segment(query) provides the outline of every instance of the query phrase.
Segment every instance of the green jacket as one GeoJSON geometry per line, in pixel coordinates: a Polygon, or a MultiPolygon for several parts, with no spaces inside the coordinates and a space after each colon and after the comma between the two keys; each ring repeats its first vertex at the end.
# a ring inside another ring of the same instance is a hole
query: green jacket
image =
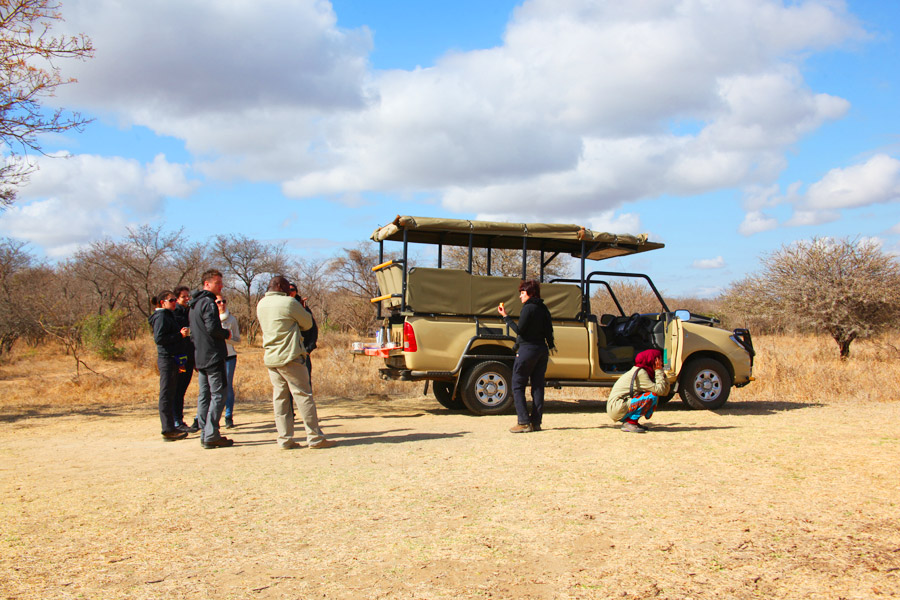
{"type": "Polygon", "coordinates": [[[301,334],[302,330],[310,329],[313,322],[312,316],[301,304],[283,292],[273,292],[269,291],[257,304],[257,317],[263,334],[264,364],[268,367],[282,367],[302,356],[307,354],[301,334]]]}
{"type": "Polygon", "coordinates": [[[635,366],[618,379],[611,390],[606,405],[607,413],[613,421],[619,421],[627,414],[630,397],[631,382],[637,370],[634,386],[635,394],[650,392],[658,397],[667,394],[669,390],[669,384],[666,379],[663,371],[659,369],[655,371],[655,381],[651,380],[645,369],[635,366]]]}

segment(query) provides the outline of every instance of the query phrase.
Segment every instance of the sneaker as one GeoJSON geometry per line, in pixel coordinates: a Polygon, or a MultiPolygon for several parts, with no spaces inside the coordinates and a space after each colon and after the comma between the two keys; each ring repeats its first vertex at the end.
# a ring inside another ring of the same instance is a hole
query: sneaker
{"type": "Polygon", "coordinates": [[[336,442],[327,439],[322,441],[315,444],[309,444],[308,447],[312,449],[322,449],[334,447],[336,444],[336,442]]]}
{"type": "Polygon", "coordinates": [[[508,430],[512,433],[520,433],[531,432],[534,430],[531,424],[527,423],[528,424],[518,424],[508,430]]]}
{"type": "Polygon", "coordinates": [[[174,441],[183,439],[187,437],[187,432],[181,431],[176,429],[167,432],[163,432],[162,435],[165,441],[174,441]]]}
{"type": "Polygon", "coordinates": [[[650,427],[646,425],[639,423],[637,423],[637,427],[645,431],[649,431],[650,429],[650,427]]]}
{"type": "Polygon", "coordinates": [[[287,443],[279,446],[283,450],[291,450],[299,448],[301,448],[300,444],[292,440],[292,441],[287,442],[287,443]]]}
{"type": "Polygon", "coordinates": [[[233,418],[231,417],[225,417],[225,428],[227,429],[231,429],[235,427],[234,425],[233,418]]]}
{"type": "Polygon", "coordinates": [[[229,447],[233,446],[234,442],[230,439],[225,437],[221,437],[217,439],[210,441],[201,441],[201,446],[205,449],[212,449],[224,447],[229,447]]]}
{"type": "Polygon", "coordinates": [[[625,432],[636,433],[646,433],[646,429],[642,427],[636,423],[627,422],[623,424],[621,429],[625,432]]]}

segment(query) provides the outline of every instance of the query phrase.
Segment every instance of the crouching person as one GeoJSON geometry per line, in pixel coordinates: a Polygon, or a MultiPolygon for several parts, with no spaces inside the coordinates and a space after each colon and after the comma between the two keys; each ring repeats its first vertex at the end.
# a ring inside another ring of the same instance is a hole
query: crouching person
{"type": "Polygon", "coordinates": [[[634,367],[620,377],[611,390],[606,405],[607,413],[614,422],[623,422],[622,431],[643,434],[648,428],[638,422],[640,417],[650,419],[657,405],[659,397],[668,393],[669,386],[663,370],[662,353],[658,350],[646,350],[636,355],[634,367]]]}
{"type": "Polygon", "coordinates": [[[312,396],[308,370],[306,365],[307,353],[304,347],[301,332],[310,328],[313,322],[310,314],[303,306],[288,295],[290,284],[284,276],[276,276],[271,280],[266,293],[257,306],[257,315],[263,335],[264,363],[268,369],[273,389],[273,406],[279,446],[283,449],[292,449],[300,447],[293,439],[294,423],[291,408],[292,397],[296,402],[297,410],[304,423],[309,448],[318,449],[332,447],[335,443],[326,439],[319,428],[316,406],[312,396]]]}

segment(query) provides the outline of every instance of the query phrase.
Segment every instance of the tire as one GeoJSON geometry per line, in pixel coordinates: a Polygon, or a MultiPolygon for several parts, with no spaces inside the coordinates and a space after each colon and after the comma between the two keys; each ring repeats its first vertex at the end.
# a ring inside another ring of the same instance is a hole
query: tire
{"type": "Polygon", "coordinates": [[[713,410],[720,408],[725,404],[729,396],[732,385],[732,379],[726,367],[717,360],[709,358],[700,358],[689,362],[683,370],[680,379],[679,394],[684,403],[691,408],[713,410]]]}
{"type": "Polygon", "coordinates": [[[444,407],[450,410],[462,410],[466,408],[460,397],[458,389],[455,397],[451,397],[454,390],[455,382],[439,381],[432,381],[433,392],[438,402],[444,407]]]}
{"type": "Polygon", "coordinates": [[[509,365],[495,361],[487,361],[476,364],[467,371],[461,393],[464,404],[474,415],[492,415],[506,413],[513,405],[513,400],[511,382],[511,369],[509,365]]]}

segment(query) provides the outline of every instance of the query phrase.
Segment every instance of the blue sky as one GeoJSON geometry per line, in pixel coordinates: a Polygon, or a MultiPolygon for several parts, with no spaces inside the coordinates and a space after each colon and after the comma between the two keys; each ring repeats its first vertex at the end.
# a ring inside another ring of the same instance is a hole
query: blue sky
{"type": "Polygon", "coordinates": [[[577,223],[599,230],[647,234],[667,245],[663,250],[613,262],[604,267],[646,271],[669,294],[711,296],[757,268],[760,255],[797,240],[820,236],[873,238],[889,252],[900,252],[900,44],[900,4],[891,2],[724,0],[714,3],[679,1],[548,0],[435,3],[404,1],[237,0],[227,3],[165,0],[128,4],[113,0],[63,0],[64,31],[88,33],[97,49],[93,61],[60,65],[80,82],[62,90],[55,101],[96,118],[84,133],[45,138],[44,149],[67,158],[43,158],[17,204],[0,215],[0,234],[27,241],[34,251],[56,260],[101,237],[120,237],[130,225],[163,223],[195,240],[227,232],[287,243],[301,257],[324,259],[358,243],[397,214],[577,223]]]}

